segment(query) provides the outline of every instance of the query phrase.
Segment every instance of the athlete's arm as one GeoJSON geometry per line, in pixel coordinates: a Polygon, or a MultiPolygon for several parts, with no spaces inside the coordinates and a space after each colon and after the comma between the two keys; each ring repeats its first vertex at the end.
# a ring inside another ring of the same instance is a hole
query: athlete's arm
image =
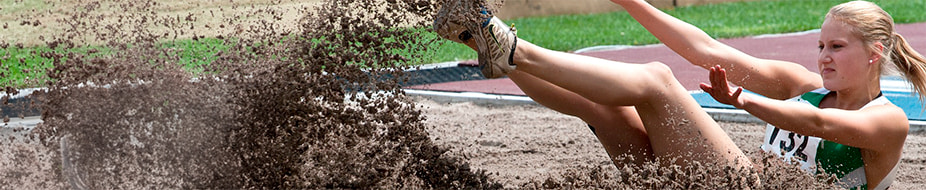
{"type": "Polygon", "coordinates": [[[748,95],[743,97],[744,103],[741,108],[753,115],[777,127],[800,134],[819,137],[841,144],[871,150],[884,150],[898,145],[904,142],[908,129],[907,119],[903,111],[896,106],[886,105],[871,106],[861,110],[820,109],[811,105],[794,102],[787,102],[748,95]]]}
{"type": "Polygon", "coordinates": [[[718,64],[729,70],[730,81],[749,90],[774,99],[786,99],[817,88],[822,87],[822,80],[819,75],[808,70],[801,65],[795,63],[783,61],[762,59],[751,56],[714,39],[698,28],[661,11],[642,0],[611,0],[621,6],[652,34],[674,51],[693,64],[706,69],[718,64]]]}
{"type": "Polygon", "coordinates": [[[711,85],[701,83],[701,88],[712,95],[718,102],[729,104],[744,110],[757,117],[779,128],[795,132],[799,134],[818,137],[841,144],[871,150],[884,150],[902,146],[909,128],[909,123],[902,109],[892,105],[883,105],[873,106],[860,110],[826,109],[820,109],[809,104],[777,100],[741,93],[743,89],[731,90],[724,77],[725,71],[718,66],[711,68],[711,85]]]}

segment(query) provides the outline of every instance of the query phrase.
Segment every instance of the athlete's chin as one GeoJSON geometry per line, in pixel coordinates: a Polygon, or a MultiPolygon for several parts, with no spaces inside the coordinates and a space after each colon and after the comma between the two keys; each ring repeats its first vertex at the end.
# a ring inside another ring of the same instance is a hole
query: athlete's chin
{"type": "Polygon", "coordinates": [[[841,81],[836,81],[828,80],[824,79],[824,88],[831,91],[837,91],[840,89],[844,88],[844,86],[841,81]]]}

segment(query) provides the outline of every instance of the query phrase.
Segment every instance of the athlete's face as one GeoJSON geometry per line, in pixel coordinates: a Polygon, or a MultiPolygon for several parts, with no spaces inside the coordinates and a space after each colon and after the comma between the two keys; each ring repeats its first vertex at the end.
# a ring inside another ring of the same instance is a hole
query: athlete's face
{"type": "Polygon", "coordinates": [[[820,38],[818,43],[820,49],[818,61],[818,65],[825,87],[830,90],[836,91],[850,88],[854,86],[868,84],[866,81],[871,80],[872,74],[878,63],[877,57],[873,56],[869,51],[866,45],[861,38],[851,32],[852,27],[838,20],[828,19],[822,24],[820,38]]]}

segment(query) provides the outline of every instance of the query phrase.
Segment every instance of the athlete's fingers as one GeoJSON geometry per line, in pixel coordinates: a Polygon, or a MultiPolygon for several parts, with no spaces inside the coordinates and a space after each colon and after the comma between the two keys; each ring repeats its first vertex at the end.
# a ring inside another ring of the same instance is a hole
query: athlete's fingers
{"type": "Polygon", "coordinates": [[[718,86],[717,79],[717,73],[716,66],[710,68],[709,81],[710,79],[710,89],[709,93],[716,99],[720,98],[718,93],[721,89],[720,90],[721,86],[718,86]]]}
{"type": "Polygon", "coordinates": [[[700,83],[699,87],[705,92],[710,93],[708,94],[713,94],[712,91],[713,90],[711,86],[708,84],[701,82],[703,83],[700,83]]]}
{"type": "Polygon", "coordinates": [[[719,76],[719,81],[723,83],[725,85],[723,86],[728,86],[727,81],[726,73],[725,69],[724,69],[719,66],[718,67],[719,71],[718,78],[719,76]]]}
{"type": "Polygon", "coordinates": [[[708,79],[709,78],[711,82],[711,86],[715,88],[717,88],[717,66],[712,66],[711,69],[710,75],[708,75],[708,79]]]}
{"type": "Polygon", "coordinates": [[[743,88],[741,87],[739,87],[733,94],[731,97],[734,101],[735,100],[739,99],[739,98],[743,91],[743,88]]]}
{"type": "Polygon", "coordinates": [[[724,83],[726,82],[723,78],[722,74],[722,70],[719,65],[711,68],[710,80],[711,80],[712,87],[719,93],[727,93],[730,91],[729,90],[724,83]]]}
{"type": "MultiPolygon", "coordinates": [[[[727,84],[726,70],[719,66],[717,66],[718,68],[718,81],[722,83],[723,86],[727,87],[729,87],[728,82],[727,84]]],[[[730,88],[726,88],[728,89],[730,88]]]]}
{"type": "Polygon", "coordinates": [[[725,69],[721,69],[720,71],[720,75],[722,84],[726,90],[725,93],[728,93],[732,91],[732,90],[727,78],[726,71],[725,69]]]}
{"type": "Polygon", "coordinates": [[[710,72],[709,76],[710,84],[711,85],[703,84],[702,86],[704,90],[710,94],[713,98],[719,102],[724,103],[726,102],[725,93],[723,90],[723,85],[720,85],[718,75],[718,68],[719,67],[716,66],[709,68],[710,72]]]}
{"type": "Polygon", "coordinates": [[[738,99],[744,89],[740,87],[734,90],[730,86],[727,80],[726,75],[726,70],[718,65],[710,68],[709,67],[710,73],[709,77],[710,81],[710,85],[705,83],[701,83],[699,87],[706,92],[707,92],[716,100],[721,103],[732,105],[739,104],[738,99]]]}

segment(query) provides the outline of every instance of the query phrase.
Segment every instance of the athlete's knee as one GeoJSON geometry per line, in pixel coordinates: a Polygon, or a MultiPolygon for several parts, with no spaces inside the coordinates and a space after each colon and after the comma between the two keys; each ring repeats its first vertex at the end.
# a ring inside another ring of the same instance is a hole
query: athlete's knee
{"type": "Polygon", "coordinates": [[[661,62],[651,62],[645,64],[647,69],[648,75],[652,77],[653,81],[662,84],[667,84],[675,81],[676,79],[674,75],[669,66],[661,62]]]}

